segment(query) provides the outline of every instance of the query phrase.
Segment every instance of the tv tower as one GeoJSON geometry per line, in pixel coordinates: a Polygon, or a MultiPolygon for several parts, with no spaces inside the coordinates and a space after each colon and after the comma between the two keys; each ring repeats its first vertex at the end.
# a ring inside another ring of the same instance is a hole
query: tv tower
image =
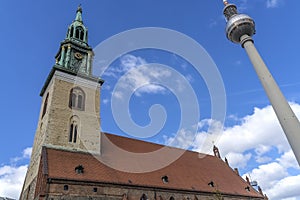
{"type": "Polygon", "coordinates": [[[299,121],[279,88],[257,50],[254,45],[254,41],[251,36],[255,34],[255,23],[253,19],[247,15],[238,13],[236,5],[228,3],[228,0],[223,0],[224,6],[223,12],[225,16],[227,21],[226,30],[226,35],[228,39],[234,43],[240,44],[245,49],[252,64],[269,99],[278,119],[283,130],[294,153],[299,165],[300,165],[300,125],[299,121]]]}

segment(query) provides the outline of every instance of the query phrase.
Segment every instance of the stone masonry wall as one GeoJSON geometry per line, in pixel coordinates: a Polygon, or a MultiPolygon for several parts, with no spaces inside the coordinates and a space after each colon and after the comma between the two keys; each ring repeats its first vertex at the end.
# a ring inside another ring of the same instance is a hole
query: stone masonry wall
{"type": "MultiPolygon", "coordinates": [[[[23,186],[22,196],[22,200],[28,190],[29,184],[32,192],[33,189],[34,179],[36,179],[38,172],[42,146],[48,146],[55,148],[66,149],[76,151],[81,151],[100,154],[100,93],[100,84],[61,72],[56,71],[45,92],[42,99],[42,103],[40,111],[39,121],[37,126],[30,163],[23,186]],[[85,92],[85,110],[83,111],[76,110],[69,108],[69,102],[70,92],[72,88],[77,86],[79,87],[85,92]],[[75,114],[79,119],[79,123],[78,138],[76,143],[70,143],[68,139],[69,135],[70,120],[75,114]],[[48,99],[48,106],[45,114],[42,118],[42,112],[47,94],[49,94],[48,99]]],[[[27,199],[33,199],[32,195],[27,199]]]]}

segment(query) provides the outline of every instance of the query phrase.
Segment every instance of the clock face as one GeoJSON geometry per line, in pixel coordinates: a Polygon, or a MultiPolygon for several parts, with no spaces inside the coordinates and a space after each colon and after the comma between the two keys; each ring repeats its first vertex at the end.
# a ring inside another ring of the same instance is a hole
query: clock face
{"type": "Polygon", "coordinates": [[[76,59],[81,60],[83,57],[84,56],[80,53],[78,52],[77,51],[74,55],[76,59]]]}
{"type": "Polygon", "coordinates": [[[79,52],[75,52],[74,55],[73,59],[71,59],[71,66],[70,66],[72,70],[76,71],[77,72],[82,65],[83,59],[84,56],[79,52]]]}

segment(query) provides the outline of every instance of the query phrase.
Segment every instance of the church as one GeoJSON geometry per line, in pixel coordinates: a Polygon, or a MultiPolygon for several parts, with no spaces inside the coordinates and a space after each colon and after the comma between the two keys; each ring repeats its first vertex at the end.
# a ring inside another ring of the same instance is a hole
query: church
{"type": "Polygon", "coordinates": [[[237,169],[232,169],[228,164],[227,160],[222,160],[218,148],[214,146],[214,156],[208,155],[119,136],[109,133],[100,132],[101,121],[100,116],[100,95],[101,87],[104,82],[101,78],[92,75],[93,68],[92,64],[94,55],[92,47],[88,45],[88,31],[82,20],[82,8],[78,7],[75,20],[69,25],[65,39],[61,42],[59,50],[56,56],[56,62],[49,74],[40,93],[42,103],[30,162],[20,197],[21,200],[49,200],[68,199],[81,200],[85,199],[106,200],[179,200],[220,199],[229,200],[267,199],[260,188],[257,190],[253,187],[248,178],[244,180],[239,174],[237,169]],[[181,155],[175,161],[154,170],[150,171],[173,156],[181,155]],[[155,157],[150,158],[146,155],[152,152],[157,152],[155,157]]]}

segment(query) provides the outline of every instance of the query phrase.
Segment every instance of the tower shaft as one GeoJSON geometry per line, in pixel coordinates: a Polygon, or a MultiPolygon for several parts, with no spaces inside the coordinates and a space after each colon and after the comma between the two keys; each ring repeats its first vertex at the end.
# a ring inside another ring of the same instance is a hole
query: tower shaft
{"type": "Polygon", "coordinates": [[[20,198],[22,200],[36,199],[41,191],[38,189],[40,180],[37,174],[44,164],[41,161],[44,147],[63,150],[88,153],[100,155],[101,142],[100,127],[100,89],[103,82],[102,78],[94,77],[92,73],[92,60],[94,54],[92,48],[88,45],[87,30],[82,21],[82,10],[80,6],[76,13],[76,17],[68,29],[66,38],[61,42],[59,50],[56,56],[56,62],[49,74],[47,78],[40,94],[43,97],[40,115],[34,141],[30,164],[27,171],[20,198]]]}
{"type": "Polygon", "coordinates": [[[300,138],[300,124],[298,119],[285,98],[273,77],[267,67],[256,48],[251,37],[247,35],[243,35],[241,38],[241,44],[245,49],[250,60],[256,72],[274,110],[282,128],[293,151],[297,160],[300,166],[300,144],[299,146],[300,138]]]}
{"type": "Polygon", "coordinates": [[[273,78],[266,65],[259,54],[254,45],[253,40],[251,36],[255,34],[255,24],[253,19],[247,15],[238,13],[235,4],[229,4],[226,0],[222,0],[225,6],[223,12],[223,13],[227,20],[226,31],[226,35],[229,40],[235,43],[240,43],[247,53],[262,84],[269,99],[278,119],[283,130],[294,153],[298,163],[300,166],[300,125],[299,121],[273,78]]]}

